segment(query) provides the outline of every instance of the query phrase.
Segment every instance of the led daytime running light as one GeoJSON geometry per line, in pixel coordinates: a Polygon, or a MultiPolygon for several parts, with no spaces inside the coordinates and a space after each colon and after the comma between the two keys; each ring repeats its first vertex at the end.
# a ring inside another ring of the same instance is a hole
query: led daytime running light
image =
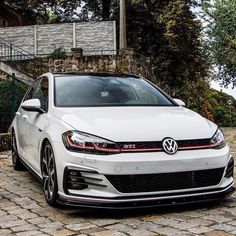
{"type": "Polygon", "coordinates": [[[98,137],[84,133],[76,131],[70,131],[63,134],[63,141],[67,149],[71,150],[72,151],[85,152],[89,152],[93,154],[100,153],[108,153],[106,154],[119,153],[120,149],[117,144],[109,140],[108,140],[98,137]]]}
{"type": "Polygon", "coordinates": [[[212,138],[210,144],[211,148],[217,148],[215,149],[219,148],[218,149],[222,148],[226,145],[225,143],[224,136],[221,130],[219,129],[218,129],[212,138]]]}

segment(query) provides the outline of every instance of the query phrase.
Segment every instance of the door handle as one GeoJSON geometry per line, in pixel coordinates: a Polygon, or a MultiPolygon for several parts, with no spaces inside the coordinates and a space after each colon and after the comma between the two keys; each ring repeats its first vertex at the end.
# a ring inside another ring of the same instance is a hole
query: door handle
{"type": "Polygon", "coordinates": [[[20,112],[16,112],[15,114],[16,116],[20,116],[20,112]]]}
{"type": "Polygon", "coordinates": [[[21,117],[25,120],[29,119],[28,118],[28,116],[26,115],[24,115],[21,117]]]}

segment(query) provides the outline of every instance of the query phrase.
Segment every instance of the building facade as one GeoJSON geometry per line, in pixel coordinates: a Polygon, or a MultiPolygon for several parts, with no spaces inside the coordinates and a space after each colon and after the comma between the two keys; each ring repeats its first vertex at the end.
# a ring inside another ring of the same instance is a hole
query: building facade
{"type": "Polygon", "coordinates": [[[0,3],[0,27],[5,27],[18,26],[22,25],[22,19],[20,15],[12,9],[4,4],[2,3],[0,3]]]}

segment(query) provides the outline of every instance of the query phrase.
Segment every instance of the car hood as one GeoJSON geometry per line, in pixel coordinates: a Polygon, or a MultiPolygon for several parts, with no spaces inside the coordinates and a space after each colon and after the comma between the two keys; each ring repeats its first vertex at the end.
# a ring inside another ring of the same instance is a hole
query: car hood
{"type": "Polygon", "coordinates": [[[115,141],[160,141],[166,137],[170,137],[179,140],[194,139],[211,138],[218,127],[213,123],[204,118],[198,114],[184,107],[85,107],[83,108],[56,108],[54,111],[54,115],[59,119],[67,123],[73,129],[96,135],[108,139],[115,141]]]}

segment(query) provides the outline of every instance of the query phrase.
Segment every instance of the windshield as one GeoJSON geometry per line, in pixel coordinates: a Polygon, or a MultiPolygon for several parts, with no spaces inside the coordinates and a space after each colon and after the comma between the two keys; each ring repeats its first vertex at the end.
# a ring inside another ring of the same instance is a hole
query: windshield
{"type": "Polygon", "coordinates": [[[55,76],[55,106],[64,107],[71,107],[94,106],[173,106],[173,103],[163,94],[156,88],[144,80],[140,78],[130,77],[126,77],[82,75],[72,75],[67,76],[55,76]]]}

